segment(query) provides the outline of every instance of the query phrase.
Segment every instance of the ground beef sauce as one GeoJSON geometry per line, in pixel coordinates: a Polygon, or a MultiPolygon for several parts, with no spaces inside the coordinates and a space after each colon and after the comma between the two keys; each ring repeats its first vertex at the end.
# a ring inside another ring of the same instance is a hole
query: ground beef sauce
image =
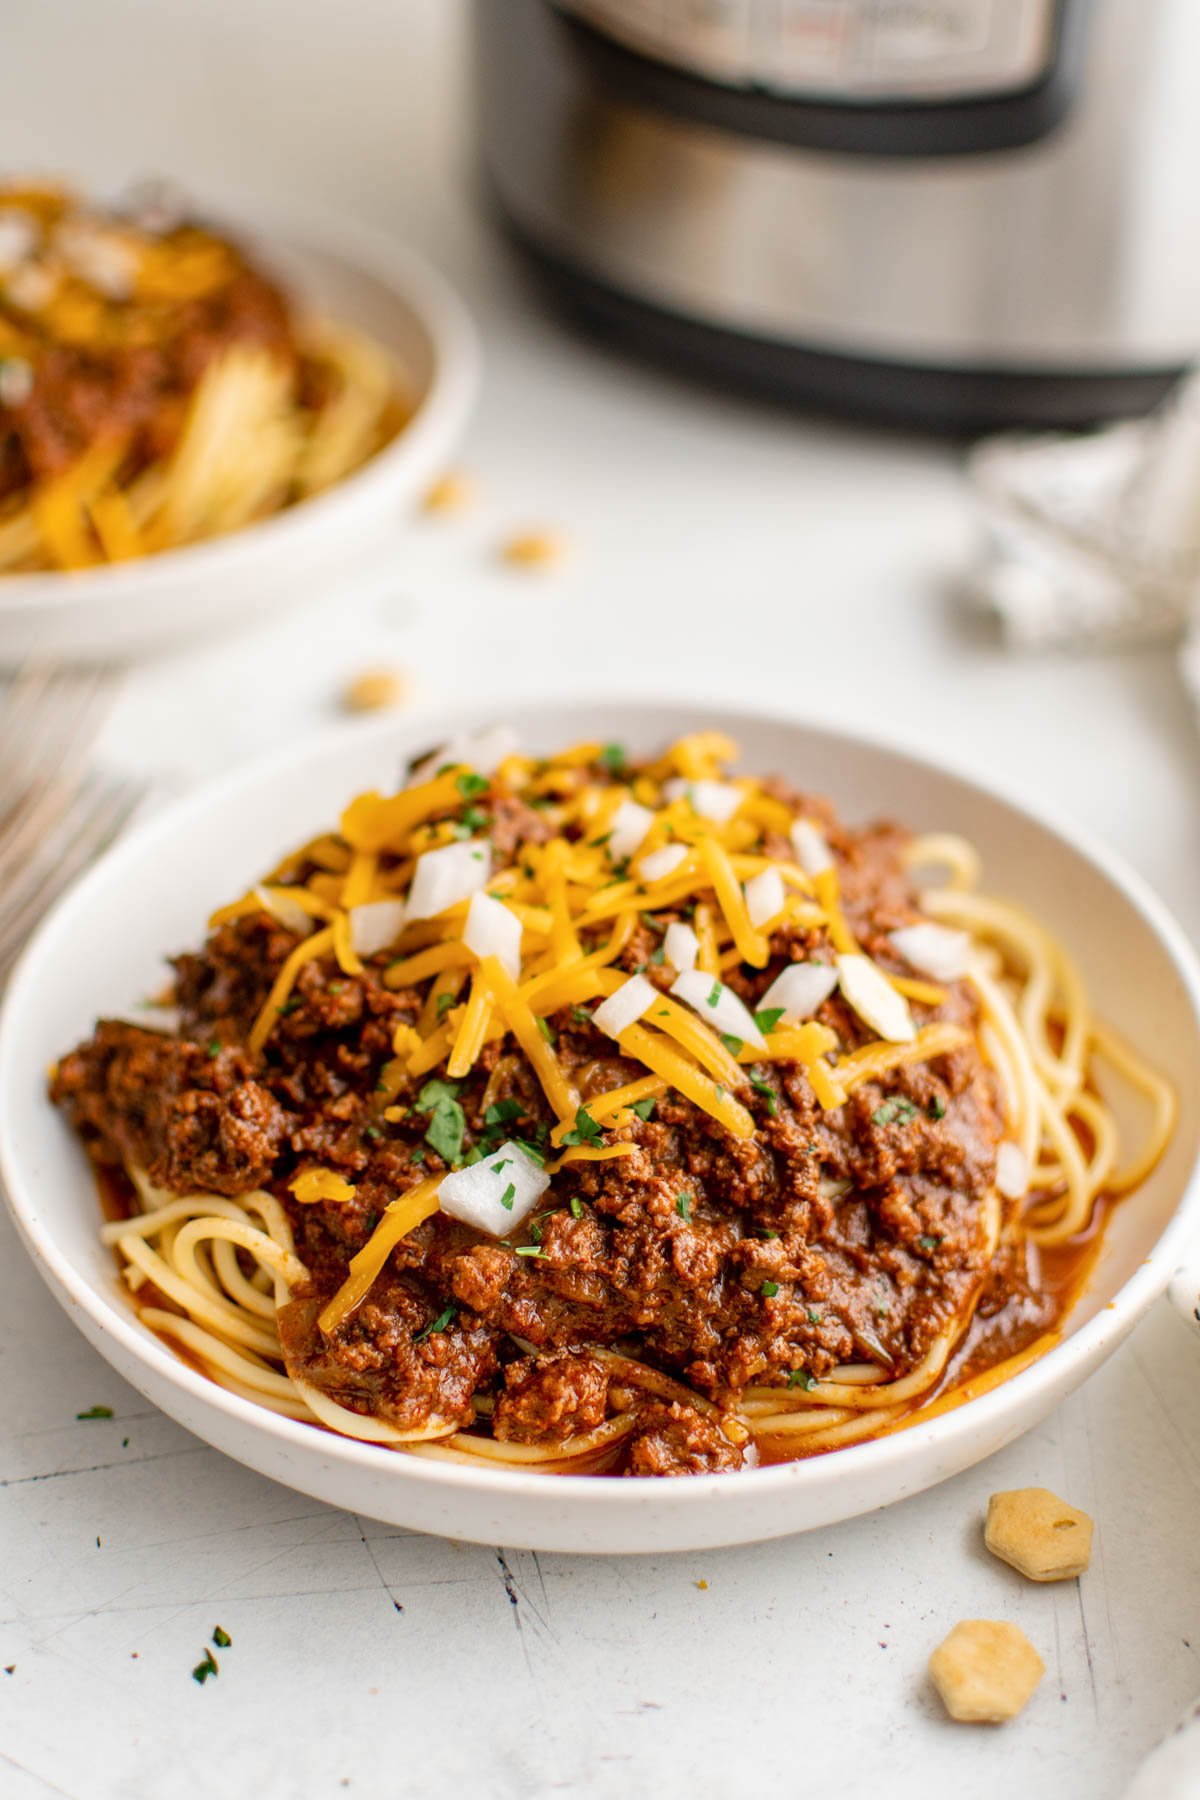
{"type": "MultiPolygon", "coordinates": [[[[327,1338],[315,1322],[390,1201],[448,1166],[427,1139],[421,1075],[393,1097],[407,1116],[383,1123],[375,1092],[397,1025],[416,1021],[424,993],[385,986],[386,953],[350,977],[330,957],[306,963],[260,1055],[246,1048],[252,1025],[297,937],[262,911],[218,925],[201,951],[175,959],[179,1039],[109,1020],[58,1066],[52,1091],[100,1164],[139,1164],[160,1187],[234,1195],[264,1184],[284,1200],[311,1283],[280,1311],[279,1330],[287,1369],[350,1407],[409,1429],[437,1416],[470,1425],[479,1406],[497,1440],[540,1445],[595,1428],[617,1410],[640,1409],[614,1469],[655,1477],[742,1467],[745,1454],[714,1417],[670,1390],[656,1395],[623,1380],[619,1359],[600,1360],[598,1347],[637,1359],[727,1409],[748,1384],[785,1387],[850,1362],[884,1363],[899,1377],[918,1363],[938,1334],[981,1296],[972,1342],[992,1362],[1045,1331],[1066,1287],[1035,1293],[1019,1253],[988,1264],[982,1222],[1002,1126],[996,1081],[972,1041],[947,1055],[902,1066],[852,1089],[845,1105],[823,1112],[799,1063],[751,1064],[741,1100],[755,1117],[755,1136],[740,1139],[672,1089],[623,1130],[637,1150],[624,1158],[566,1166],[511,1241],[495,1241],[439,1213],[401,1241],[363,1303],[327,1338]],[[288,1182],[313,1162],[343,1175],[356,1189],[347,1202],[297,1203],[288,1182]]],[[[883,968],[902,971],[886,935],[917,916],[895,828],[846,831],[822,805],[773,784],[769,792],[824,822],[839,865],[843,911],[860,944],[883,968]]],[[[487,1044],[456,1096],[466,1118],[461,1154],[496,1141],[485,1116],[499,1102],[513,1102],[505,1132],[546,1146],[554,1118],[531,1066],[511,1037],[487,1044]]],[[[646,1074],[576,1007],[550,1015],[557,1059],[586,1099],[646,1074]]],[[[793,924],[775,932],[767,969],[736,965],[724,978],[752,1007],[788,961],[829,959],[822,931],[793,924]]],[[[482,793],[472,803],[486,819],[499,867],[546,832],[542,815],[513,796],[482,793]]],[[[665,989],[672,972],[653,960],[665,925],[687,908],[639,923],[620,960],[665,989]]],[[[977,1025],[973,991],[957,982],[937,1007],[912,1003],[915,1019],[977,1025]]],[[[817,1013],[848,1052],[872,1037],[836,991],[817,1013]]],[[[761,849],[779,858],[792,852],[767,832],[761,849]]]]}

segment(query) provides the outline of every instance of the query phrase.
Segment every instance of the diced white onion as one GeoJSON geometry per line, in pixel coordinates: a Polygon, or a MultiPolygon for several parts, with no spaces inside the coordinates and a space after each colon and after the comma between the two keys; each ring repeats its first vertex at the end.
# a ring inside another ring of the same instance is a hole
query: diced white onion
{"type": "Polygon", "coordinates": [[[498,725],[475,734],[460,734],[423,760],[410,771],[408,786],[428,780],[445,764],[462,765],[482,775],[491,776],[501,763],[519,747],[519,736],[512,726],[498,725]]]}
{"type": "Polygon", "coordinates": [[[658,996],[658,991],[644,975],[635,974],[596,1008],[593,1014],[593,1023],[614,1039],[646,1013],[658,996]]]}
{"type": "Polygon", "coordinates": [[[137,263],[130,246],[117,236],[85,223],[71,223],[57,232],[53,246],[60,257],[79,278],[109,299],[126,300],[133,292],[137,263]]]}
{"type": "Polygon", "coordinates": [[[652,884],[664,879],[675,871],[687,857],[689,851],[683,844],[670,844],[652,852],[642,859],[637,872],[644,884],[652,884]]]}
{"type": "Polygon", "coordinates": [[[663,794],[668,800],[687,799],[698,816],[723,824],[733,817],[745,798],[744,790],[731,784],[710,780],[689,781],[684,778],[674,778],[664,783],[663,794]]]}
{"type": "Polygon", "coordinates": [[[833,855],[822,832],[808,820],[796,820],[791,829],[791,841],[801,868],[809,875],[814,877],[827,871],[835,866],[833,855]]]}
{"type": "Polygon", "coordinates": [[[880,969],[866,956],[860,953],[837,955],[838,978],[842,992],[851,1007],[881,1038],[893,1042],[909,1042],[915,1037],[915,1028],[906,999],[892,987],[880,969]]]}
{"type": "Polygon", "coordinates": [[[406,905],[405,918],[409,922],[434,917],[466,899],[486,885],[491,873],[491,850],[487,840],[467,839],[427,852],[418,858],[406,905]]]}
{"type": "Polygon", "coordinates": [[[751,924],[756,928],[765,925],[782,911],[786,900],[786,894],[782,878],[778,870],[772,868],[763,871],[746,882],[744,891],[747,908],[751,924]]]}
{"type": "Polygon", "coordinates": [[[507,1140],[495,1153],[473,1164],[454,1171],[443,1178],[437,1193],[442,1212],[492,1237],[501,1238],[521,1224],[551,1183],[548,1174],[517,1145],[507,1140]]]}
{"type": "Polygon", "coordinates": [[[679,973],[694,969],[700,949],[698,936],[690,925],[680,922],[673,922],[667,928],[663,944],[665,961],[679,973]]]}
{"type": "Polygon", "coordinates": [[[1029,1167],[1024,1153],[1016,1143],[1005,1141],[1000,1144],[997,1152],[995,1186],[1000,1193],[1008,1198],[1019,1199],[1024,1197],[1029,1188],[1029,1167]]]}
{"type": "Polygon", "coordinates": [[[833,991],[838,982],[838,970],[834,965],[806,962],[793,964],[784,970],[769,987],[759,1003],[759,1011],[783,1007],[783,1022],[788,1023],[809,1019],[833,991]]]}
{"type": "Polygon", "coordinates": [[[124,1023],[148,1031],[174,1036],[179,1032],[182,1021],[180,1008],[168,1006],[148,1006],[126,1010],[107,1011],[101,1015],[104,1020],[124,1023]]]}
{"type": "Polygon", "coordinates": [[[520,979],[522,926],[520,920],[502,901],[483,891],[478,891],[472,896],[463,932],[463,943],[480,958],[495,956],[515,982],[520,979]]]}
{"type": "Polygon", "coordinates": [[[400,935],[407,918],[403,901],[388,899],[352,907],[349,912],[351,948],[360,956],[371,956],[391,946],[400,935]]]}
{"type": "Polygon", "coordinates": [[[288,930],[303,936],[309,936],[315,928],[313,919],[298,902],[281,889],[258,886],[252,891],[260,906],[288,930]]]}
{"type": "Polygon", "coordinates": [[[945,982],[958,980],[966,974],[971,950],[971,939],[968,933],[932,922],[923,922],[893,931],[889,939],[899,955],[913,968],[939,981],[945,982]]]}
{"type": "Polygon", "coordinates": [[[640,847],[653,824],[655,815],[651,810],[633,801],[625,800],[618,807],[612,819],[607,847],[610,855],[615,862],[631,858],[640,847]]]}
{"type": "Polygon", "coordinates": [[[704,971],[693,969],[679,974],[670,989],[671,994],[693,1008],[706,1023],[719,1033],[734,1037],[759,1049],[766,1048],[765,1040],[752,1015],[738,996],[721,982],[704,971]]]}

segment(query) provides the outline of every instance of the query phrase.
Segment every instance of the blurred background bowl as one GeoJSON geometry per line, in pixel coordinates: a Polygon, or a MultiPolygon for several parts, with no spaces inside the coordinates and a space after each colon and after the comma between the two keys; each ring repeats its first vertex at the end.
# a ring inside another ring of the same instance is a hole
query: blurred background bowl
{"type": "Polygon", "coordinates": [[[328,316],[369,334],[394,356],[412,394],[412,415],[397,436],[350,476],[301,504],[241,530],[137,560],[78,572],[45,572],[0,577],[0,660],[11,665],[34,655],[82,661],[134,656],[262,618],[266,613],[309,600],[320,590],[367,578],[396,547],[406,510],[441,470],[467,423],[478,383],[479,352],[473,323],[454,291],[423,259],[370,226],[342,217],[282,208],[212,204],[198,195],[199,208],[232,234],[280,285],[299,311],[328,316]]]}

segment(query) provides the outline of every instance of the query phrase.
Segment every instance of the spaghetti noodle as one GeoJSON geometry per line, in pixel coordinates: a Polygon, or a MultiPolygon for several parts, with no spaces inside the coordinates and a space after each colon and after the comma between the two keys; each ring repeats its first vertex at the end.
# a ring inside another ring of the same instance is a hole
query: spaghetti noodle
{"type": "Polygon", "coordinates": [[[824,1452],[934,1416],[1003,1380],[1054,1343],[1102,1210],[1142,1181],[1169,1140],[1176,1105],[1169,1084],[1094,1014],[1066,948],[1021,907],[979,893],[977,852],[958,838],[846,831],[820,802],[723,771],[735,747],[701,733],[645,764],[596,743],[541,761],[495,745],[454,745],[396,796],[360,795],[341,822],[216,916],[206,951],[177,961],[178,1033],[109,1021],[56,1071],[55,1092],[101,1162],[124,1164],[133,1187],[104,1229],[144,1322],[225,1388],[289,1417],[413,1455],[550,1472],[688,1473],[824,1452]],[[1098,1084],[1100,1067],[1139,1098],[1149,1125],[1131,1156],[1098,1084]]]}
{"type": "Polygon", "coordinates": [[[60,188],[0,186],[0,573],[86,568],[136,558],[238,529],[316,494],[354,471],[399,431],[409,410],[401,373],[381,346],[343,325],[295,314],[286,296],[229,241],[156,200],[118,213],[85,208],[60,188]]]}

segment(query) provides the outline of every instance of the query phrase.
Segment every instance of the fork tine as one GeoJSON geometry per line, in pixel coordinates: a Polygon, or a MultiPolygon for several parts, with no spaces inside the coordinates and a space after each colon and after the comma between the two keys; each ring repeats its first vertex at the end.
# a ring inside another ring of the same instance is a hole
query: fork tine
{"type": "Polygon", "coordinates": [[[89,785],[80,792],[61,826],[0,903],[0,981],[5,976],[26,936],[38,918],[83,868],[113,840],[134,812],[146,790],[139,784],[125,779],[89,785]],[[62,854],[55,854],[61,844],[62,854]]]}

